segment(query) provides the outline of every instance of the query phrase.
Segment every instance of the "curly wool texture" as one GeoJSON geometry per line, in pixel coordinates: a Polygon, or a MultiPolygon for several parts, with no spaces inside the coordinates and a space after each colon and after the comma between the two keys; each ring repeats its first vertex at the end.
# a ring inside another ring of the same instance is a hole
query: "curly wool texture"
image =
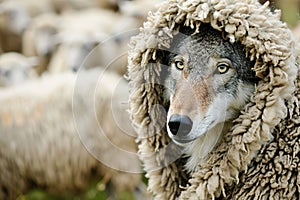
{"type": "Polygon", "coordinates": [[[133,123],[137,128],[139,136],[139,153],[149,180],[148,188],[154,195],[156,199],[227,199],[298,199],[300,180],[299,169],[299,109],[299,69],[297,60],[298,54],[293,36],[285,23],[280,21],[280,11],[276,10],[272,12],[268,7],[268,3],[262,5],[254,0],[233,0],[229,1],[221,0],[171,0],[161,4],[157,12],[149,14],[148,20],[141,29],[139,35],[132,38],[128,61],[128,65],[130,84],[130,112],[133,123]],[[177,32],[180,25],[188,26],[200,32],[202,23],[210,23],[212,27],[222,32],[231,42],[240,41],[245,47],[246,55],[256,62],[253,69],[261,80],[249,102],[234,121],[231,129],[224,137],[220,145],[209,154],[207,162],[199,165],[194,173],[188,176],[184,170],[183,166],[185,162],[184,158],[170,160],[166,154],[171,145],[165,128],[167,106],[163,94],[164,88],[162,80],[163,71],[160,65],[160,58],[159,49],[169,48],[173,37],[177,32]]]}

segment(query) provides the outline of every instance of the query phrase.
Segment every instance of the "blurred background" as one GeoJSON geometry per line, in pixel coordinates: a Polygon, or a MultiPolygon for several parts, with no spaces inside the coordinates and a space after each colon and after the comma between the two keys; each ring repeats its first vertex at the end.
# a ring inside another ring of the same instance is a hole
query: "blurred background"
{"type": "Polygon", "coordinates": [[[265,3],[267,1],[271,2],[269,3],[270,7],[274,9],[278,8],[281,9],[282,13],[282,20],[288,23],[291,28],[295,27],[298,24],[299,20],[300,2],[299,0],[289,0],[285,1],[281,0],[260,0],[261,3],[265,3]]]}
{"type": "MultiPolygon", "coordinates": [[[[135,35],[145,20],[148,12],[156,9],[155,5],[165,0],[37,0],[0,0],[0,91],[12,87],[17,87],[28,81],[40,79],[41,77],[69,72],[75,73],[83,68],[88,69],[100,67],[110,70],[122,77],[126,73],[127,53],[130,36],[135,35]],[[89,54],[97,46],[95,53],[89,54]]],[[[53,192],[40,185],[29,187],[30,189],[15,196],[19,200],[51,200],[84,199],[88,200],[101,199],[119,199],[128,200],[137,198],[132,190],[121,190],[115,198],[108,195],[109,178],[102,171],[102,176],[98,176],[83,185],[83,190],[73,190],[61,192],[53,192]]],[[[270,0],[270,6],[273,10],[278,8],[282,10],[282,18],[294,32],[300,40],[300,24],[299,20],[300,0],[270,0]]],[[[4,180],[6,172],[5,170],[14,170],[5,167],[0,159],[0,180],[4,180]]],[[[0,128],[0,137],[5,137],[4,124],[6,118],[1,113],[2,121],[0,128]]],[[[10,192],[0,183],[0,188],[3,194],[10,192]]],[[[0,157],[5,154],[5,149],[0,147],[0,157]]],[[[141,181],[146,184],[146,177],[140,176],[141,181]]],[[[267,0],[260,0],[261,4],[267,0]]],[[[17,172],[11,171],[12,175],[17,172]]]]}

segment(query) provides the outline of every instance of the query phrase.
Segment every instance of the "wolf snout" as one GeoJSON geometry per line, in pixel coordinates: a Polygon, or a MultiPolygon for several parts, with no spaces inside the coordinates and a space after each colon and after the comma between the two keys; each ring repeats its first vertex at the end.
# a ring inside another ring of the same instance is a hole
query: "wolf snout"
{"type": "Polygon", "coordinates": [[[192,128],[193,124],[192,120],[187,116],[185,115],[172,114],[174,115],[171,115],[170,119],[168,123],[168,126],[170,131],[173,135],[182,136],[187,136],[190,132],[192,128]]]}

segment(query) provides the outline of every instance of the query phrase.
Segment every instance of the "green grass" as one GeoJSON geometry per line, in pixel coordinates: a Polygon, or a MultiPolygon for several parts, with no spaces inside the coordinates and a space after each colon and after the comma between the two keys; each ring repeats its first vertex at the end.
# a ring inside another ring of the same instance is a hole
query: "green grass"
{"type": "MultiPolygon", "coordinates": [[[[39,189],[32,190],[28,193],[24,195],[19,196],[16,200],[105,200],[106,198],[106,192],[102,190],[99,190],[99,185],[97,183],[90,185],[90,187],[86,189],[83,194],[79,195],[72,194],[56,195],[49,194],[42,190],[37,190],[39,189]]],[[[118,199],[121,200],[134,200],[134,195],[130,192],[120,192],[122,193],[118,194],[118,199]]]]}

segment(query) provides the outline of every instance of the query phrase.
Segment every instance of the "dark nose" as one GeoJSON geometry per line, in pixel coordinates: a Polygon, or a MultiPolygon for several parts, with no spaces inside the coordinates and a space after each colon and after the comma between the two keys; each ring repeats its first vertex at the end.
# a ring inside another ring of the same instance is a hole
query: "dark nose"
{"type": "Polygon", "coordinates": [[[177,135],[179,132],[180,136],[185,136],[191,131],[193,124],[193,123],[189,117],[185,115],[181,115],[175,114],[171,116],[169,122],[168,121],[168,126],[170,130],[173,135],[177,135]]]}

